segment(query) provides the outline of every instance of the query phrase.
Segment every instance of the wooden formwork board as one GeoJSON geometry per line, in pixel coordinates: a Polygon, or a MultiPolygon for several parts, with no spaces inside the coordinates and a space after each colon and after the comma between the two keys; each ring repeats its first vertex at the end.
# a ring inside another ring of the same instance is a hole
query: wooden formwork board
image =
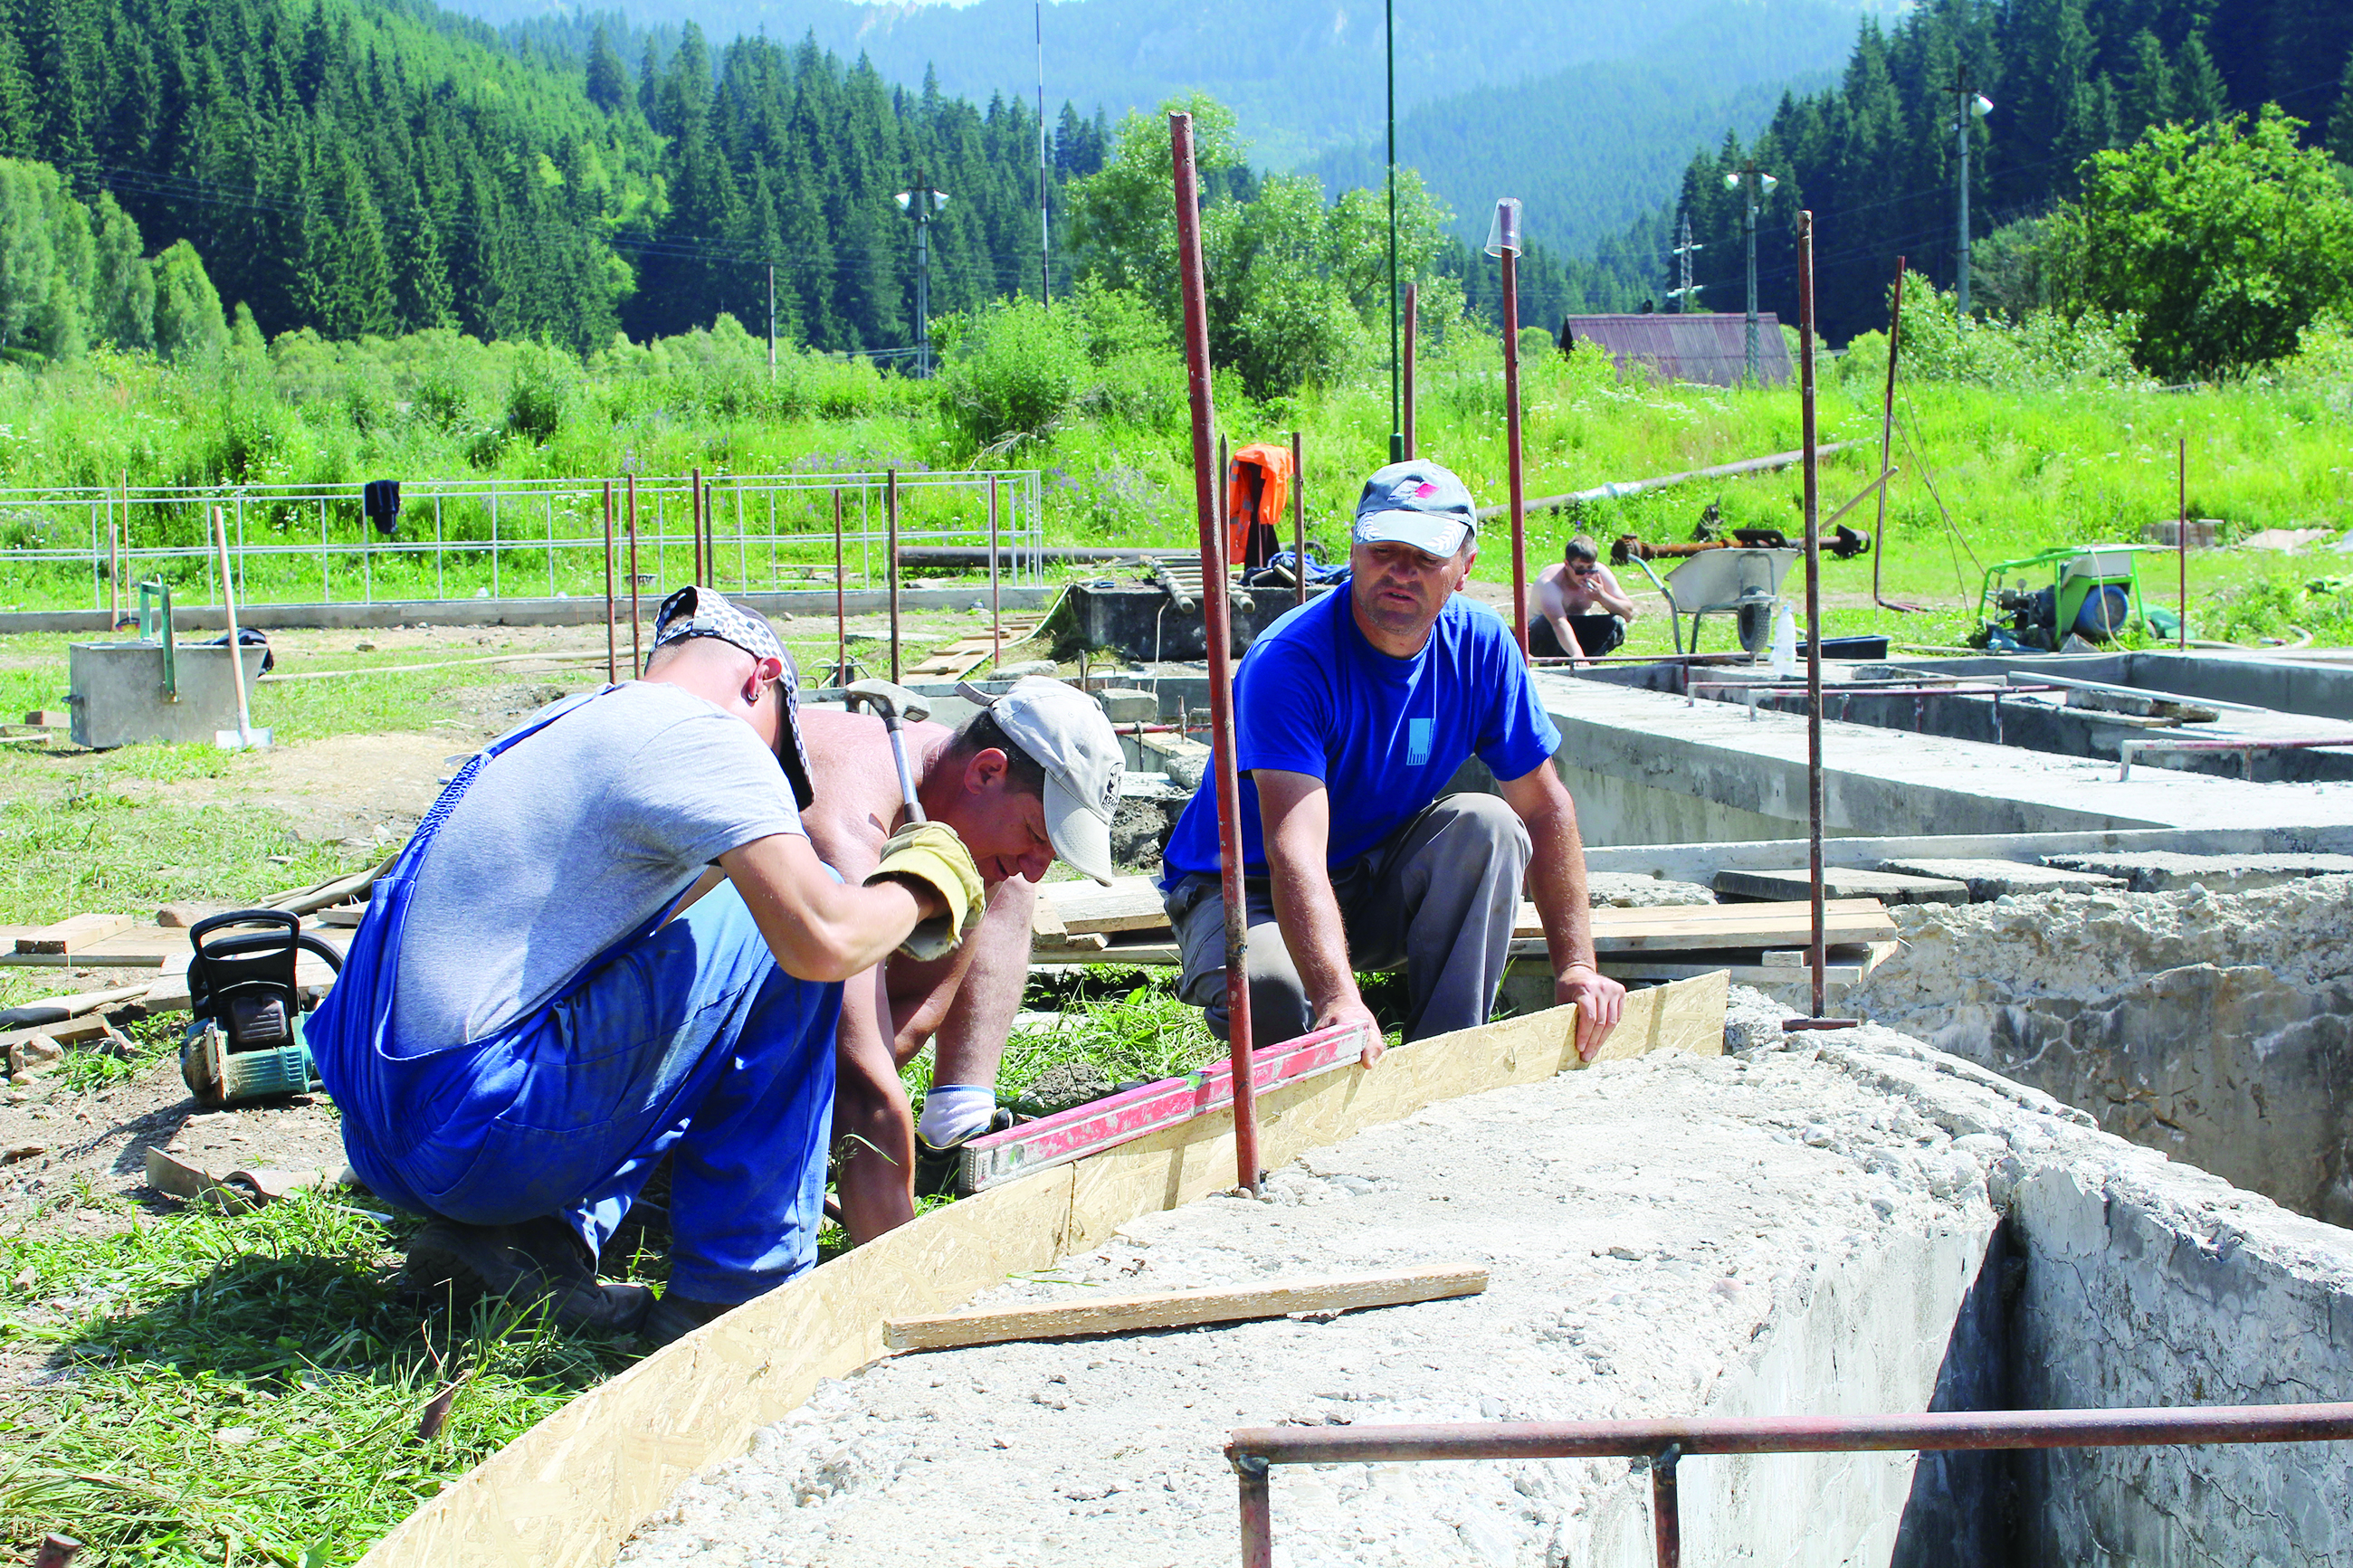
{"type": "MultiPolygon", "coordinates": [[[[943,1312],[1007,1279],[1098,1245],[1127,1221],[1232,1187],[1235,1173],[1231,1111],[1220,1111],[940,1208],[740,1308],[575,1398],[428,1500],[366,1554],[364,1568],[603,1568],[628,1535],[696,1471],[744,1452],[753,1433],[803,1404],[821,1380],[846,1376],[886,1353],[885,1321],[943,1312]]],[[[1573,1010],[1561,1007],[1390,1049],[1375,1066],[1286,1084],[1259,1100],[1261,1155],[1271,1168],[1445,1100],[1544,1079],[1577,1067],[1573,1010]]],[[[1621,1059],[1667,1048],[1721,1055],[1726,980],[1717,973],[1633,994],[1600,1059],[1621,1059]]]]}

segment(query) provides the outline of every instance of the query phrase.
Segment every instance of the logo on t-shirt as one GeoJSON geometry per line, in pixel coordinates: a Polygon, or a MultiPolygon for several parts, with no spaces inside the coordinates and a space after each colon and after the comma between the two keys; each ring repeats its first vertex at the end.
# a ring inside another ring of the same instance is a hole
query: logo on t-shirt
{"type": "Polygon", "coordinates": [[[1409,765],[1417,766],[1426,765],[1430,760],[1433,744],[1434,719],[1426,717],[1409,719],[1409,765]]]}

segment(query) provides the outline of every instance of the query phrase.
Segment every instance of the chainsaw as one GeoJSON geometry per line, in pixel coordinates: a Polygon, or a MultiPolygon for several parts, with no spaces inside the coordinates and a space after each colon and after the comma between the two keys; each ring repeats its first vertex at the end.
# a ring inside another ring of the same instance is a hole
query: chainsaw
{"type": "Polygon", "coordinates": [[[308,1091],[318,1079],[301,1029],[301,993],[295,975],[299,954],[308,950],[340,972],[341,955],[315,936],[301,933],[300,916],[279,910],[248,910],[227,912],[201,921],[188,931],[193,952],[187,973],[193,1016],[182,1048],[183,1076],[198,1102],[213,1107],[308,1091]]]}

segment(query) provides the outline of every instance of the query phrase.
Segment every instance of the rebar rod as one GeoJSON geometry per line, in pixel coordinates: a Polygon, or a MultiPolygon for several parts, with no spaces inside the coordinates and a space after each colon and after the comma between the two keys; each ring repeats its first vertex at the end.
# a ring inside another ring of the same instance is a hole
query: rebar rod
{"type": "Polygon", "coordinates": [[[1225,935],[1225,973],[1238,1185],[1256,1195],[1261,1182],[1252,1058],[1250,1001],[1246,963],[1247,916],[1240,859],[1242,847],[1231,675],[1231,646],[1224,531],[1211,467],[1214,420],[1192,117],[1175,111],[1169,117],[1179,264],[1207,641],[1225,935]]]}
{"type": "Polygon", "coordinates": [[[1293,464],[1293,501],[1294,545],[1295,603],[1304,605],[1307,599],[1306,558],[1304,545],[1304,493],[1303,434],[1295,429],[1291,436],[1293,464]]]}
{"type": "Polygon", "coordinates": [[[640,616],[636,491],[636,477],[633,471],[626,476],[626,524],[630,590],[633,679],[643,673],[643,660],[640,641],[640,616]]]}
{"type": "Polygon", "coordinates": [[[614,501],[611,480],[607,479],[603,487],[604,565],[606,626],[607,633],[607,683],[617,682],[617,657],[616,618],[617,607],[614,539],[614,501]]]}
{"type": "Polygon", "coordinates": [[[891,678],[893,683],[901,681],[900,570],[898,557],[899,523],[897,470],[892,468],[886,472],[884,497],[886,530],[886,570],[888,583],[891,678]]]}
{"type": "Polygon", "coordinates": [[[846,687],[850,680],[846,652],[846,567],[843,526],[843,506],[840,489],[837,487],[832,490],[837,593],[837,651],[836,681],[846,687]]]}
{"type": "Polygon", "coordinates": [[[1513,587],[1513,637],[1524,664],[1529,657],[1525,542],[1525,513],[1521,421],[1515,245],[1506,245],[1500,254],[1503,319],[1507,479],[1513,587]]]}
{"type": "Polygon", "coordinates": [[[1815,311],[1812,214],[1809,208],[1799,213],[1799,277],[1800,298],[1800,374],[1804,554],[1807,603],[1807,690],[1810,931],[1809,949],[1813,1017],[1826,1013],[1826,916],[1824,882],[1821,663],[1818,430],[1815,362],[1815,311]]]}

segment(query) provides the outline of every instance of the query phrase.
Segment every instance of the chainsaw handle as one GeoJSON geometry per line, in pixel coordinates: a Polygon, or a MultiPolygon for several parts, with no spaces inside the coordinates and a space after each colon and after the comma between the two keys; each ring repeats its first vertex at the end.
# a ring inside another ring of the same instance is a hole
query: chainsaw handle
{"type": "Polygon", "coordinates": [[[289,911],[274,910],[252,910],[227,912],[203,920],[188,930],[192,946],[199,958],[227,958],[290,944],[321,958],[340,974],[343,956],[316,936],[301,931],[301,917],[289,911]],[[247,931],[207,944],[204,939],[217,931],[238,926],[258,926],[281,928],[247,931]]]}
{"type": "Polygon", "coordinates": [[[282,936],[273,931],[254,931],[247,938],[229,939],[246,945],[233,948],[226,941],[216,950],[225,956],[234,952],[252,951],[252,937],[273,942],[297,940],[300,932],[300,916],[277,909],[253,909],[229,911],[202,919],[188,930],[191,945],[200,955],[207,952],[205,939],[216,931],[238,927],[283,927],[282,936]]]}

